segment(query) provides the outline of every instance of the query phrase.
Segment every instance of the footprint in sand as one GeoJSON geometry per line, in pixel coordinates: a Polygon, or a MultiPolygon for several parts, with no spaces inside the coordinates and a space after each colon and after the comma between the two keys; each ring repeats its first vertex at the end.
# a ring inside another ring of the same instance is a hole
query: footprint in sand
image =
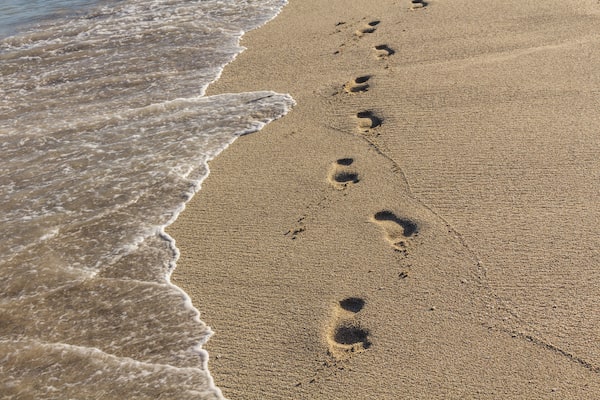
{"type": "Polygon", "coordinates": [[[335,161],[332,165],[329,172],[328,180],[333,187],[339,190],[344,189],[350,185],[355,184],[359,182],[359,173],[351,166],[355,161],[351,158],[342,158],[335,161]]]}
{"type": "Polygon", "coordinates": [[[357,122],[358,129],[363,132],[367,132],[381,125],[383,121],[372,111],[361,111],[356,114],[357,122]]]}
{"type": "Polygon", "coordinates": [[[358,29],[355,33],[355,37],[356,36],[360,38],[366,34],[372,33],[376,30],[375,26],[376,26],[381,22],[377,20],[368,23],[362,27],[358,29]]]}
{"type": "Polygon", "coordinates": [[[330,355],[339,360],[346,359],[357,353],[363,352],[371,346],[369,338],[369,331],[361,326],[357,320],[356,316],[364,307],[366,303],[363,299],[356,297],[349,297],[339,302],[335,308],[332,323],[327,332],[327,341],[330,355]]]}
{"type": "Polygon", "coordinates": [[[386,238],[396,250],[406,252],[407,243],[407,239],[418,235],[418,226],[413,220],[398,216],[391,211],[387,210],[383,210],[374,214],[371,220],[381,226],[385,232],[386,238]]]}
{"type": "Polygon", "coordinates": [[[382,45],[378,45],[374,46],[375,57],[379,59],[384,59],[394,54],[396,52],[386,44],[380,44],[382,45]]]}
{"type": "Polygon", "coordinates": [[[419,9],[426,7],[428,3],[422,0],[411,0],[411,5],[410,9],[414,10],[419,9]]]}
{"type": "Polygon", "coordinates": [[[355,93],[364,92],[368,90],[369,86],[368,82],[372,76],[366,74],[365,76],[361,76],[354,79],[344,84],[344,90],[348,93],[354,94],[355,93]]]}

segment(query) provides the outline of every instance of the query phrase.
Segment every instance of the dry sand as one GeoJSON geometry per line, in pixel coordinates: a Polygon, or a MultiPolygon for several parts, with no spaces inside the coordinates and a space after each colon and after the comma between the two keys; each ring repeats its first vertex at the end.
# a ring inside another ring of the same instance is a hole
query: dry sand
{"type": "Polygon", "coordinates": [[[210,164],[212,174],[170,230],[182,253],[172,280],[187,292],[215,334],[206,345],[215,382],[229,399],[597,398],[600,391],[600,246],[598,231],[600,212],[599,110],[600,102],[600,4],[595,0],[560,1],[432,0],[423,8],[412,10],[410,0],[341,1],[293,0],[271,23],[245,36],[242,44],[248,48],[210,89],[210,94],[268,89],[293,95],[298,104],[289,114],[258,133],[241,138],[210,164]]]}

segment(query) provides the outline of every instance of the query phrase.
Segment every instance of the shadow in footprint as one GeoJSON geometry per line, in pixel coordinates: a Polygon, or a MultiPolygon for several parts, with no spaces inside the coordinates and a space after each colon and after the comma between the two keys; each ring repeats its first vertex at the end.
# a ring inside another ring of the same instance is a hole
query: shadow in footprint
{"type": "Polygon", "coordinates": [[[399,217],[391,211],[385,210],[376,213],[373,217],[373,221],[382,227],[386,234],[386,238],[391,244],[395,251],[398,251],[407,255],[407,239],[413,236],[416,236],[418,232],[418,225],[414,222],[406,218],[399,217]]]}
{"type": "Polygon", "coordinates": [[[367,131],[370,129],[376,128],[382,124],[382,120],[371,111],[362,111],[358,112],[356,116],[358,120],[358,128],[363,131],[367,131]]]}
{"type": "Polygon", "coordinates": [[[396,53],[395,52],[395,51],[387,45],[385,44],[381,44],[383,45],[378,45],[374,47],[376,57],[382,59],[390,56],[396,53]]]}
{"type": "Polygon", "coordinates": [[[397,216],[392,212],[387,210],[377,212],[374,216],[375,221],[382,222],[388,221],[396,224],[400,226],[403,230],[403,236],[408,237],[412,236],[417,233],[418,227],[416,223],[410,220],[405,218],[401,218],[397,216]]]}
{"type": "Polygon", "coordinates": [[[365,329],[361,328],[357,326],[349,325],[343,325],[338,327],[335,331],[334,338],[335,342],[341,345],[353,346],[350,351],[356,352],[355,351],[369,348],[371,344],[368,339],[369,332],[365,329]]]}
{"type": "Polygon", "coordinates": [[[350,312],[355,313],[359,312],[364,307],[365,303],[363,299],[355,297],[351,297],[340,301],[339,304],[341,308],[345,310],[350,312]]]}
{"type": "Polygon", "coordinates": [[[351,158],[343,158],[336,160],[336,163],[341,166],[348,166],[350,165],[355,161],[351,158]]]}
{"type": "Polygon", "coordinates": [[[360,38],[361,37],[365,34],[372,33],[376,30],[375,26],[376,26],[381,22],[377,20],[368,23],[364,26],[356,31],[355,35],[360,38]]]}
{"type": "Polygon", "coordinates": [[[334,312],[334,318],[327,334],[327,341],[329,350],[329,354],[338,360],[346,360],[354,354],[362,352],[371,347],[371,342],[369,339],[370,331],[362,327],[356,319],[356,314],[360,312],[366,304],[365,300],[357,297],[349,297],[340,301],[334,312]]]}
{"type": "Polygon", "coordinates": [[[351,167],[354,161],[352,158],[342,158],[335,161],[330,168],[328,175],[328,180],[331,185],[335,188],[339,190],[343,190],[349,185],[358,183],[360,179],[358,172],[351,167]]]}
{"type": "Polygon", "coordinates": [[[420,9],[425,7],[429,4],[428,3],[422,0],[411,0],[411,9],[416,10],[416,9],[420,9]]]}
{"type": "Polygon", "coordinates": [[[349,172],[340,172],[333,175],[333,180],[338,183],[341,184],[353,183],[357,183],[359,182],[359,178],[357,173],[349,172]]]}
{"type": "Polygon", "coordinates": [[[356,78],[349,82],[344,85],[344,90],[348,93],[354,93],[363,92],[368,90],[369,86],[368,82],[371,77],[370,75],[361,76],[356,78]]]}

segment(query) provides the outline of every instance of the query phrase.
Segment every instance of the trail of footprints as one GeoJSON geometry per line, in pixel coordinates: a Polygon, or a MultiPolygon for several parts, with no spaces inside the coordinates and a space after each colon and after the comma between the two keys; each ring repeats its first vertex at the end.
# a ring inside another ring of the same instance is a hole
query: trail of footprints
{"type": "MultiPolygon", "coordinates": [[[[361,323],[361,314],[367,304],[365,300],[359,297],[348,297],[335,304],[326,333],[326,340],[329,354],[334,360],[334,366],[337,362],[348,360],[354,355],[363,353],[373,346],[370,330],[361,323]]],[[[386,240],[394,251],[407,255],[411,240],[419,235],[419,224],[407,217],[388,209],[384,209],[375,213],[370,217],[370,221],[380,227],[386,240]]],[[[327,178],[331,186],[338,190],[345,190],[360,182],[361,178],[359,171],[354,167],[355,160],[351,158],[340,158],[331,164],[327,178]]],[[[368,136],[376,129],[382,125],[384,121],[372,110],[366,109],[356,113],[356,125],[358,130],[365,135],[365,139],[373,144],[368,136]]],[[[356,95],[370,90],[371,75],[363,75],[350,80],[343,85],[343,89],[347,94],[356,95]]],[[[376,59],[385,60],[397,52],[386,44],[372,46],[372,51],[376,59]]],[[[367,23],[354,32],[354,36],[358,40],[374,32],[381,23],[377,20],[367,23]]],[[[429,6],[425,0],[410,0],[410,10],[419,10],[429,6]]],[[[409,273],[405,270],[398,273],[398,279],[405,279],[409,278],[409,273]]],[[[340,49],[333,54],[341,54],[340,49]]]]}
{"type": "MultiPolygon", "coordinates": [[[[336,360],[345,360],[356,354],[363,352],[371,347],[370,331],[360,324],[360,314],[367,303],[364,299],[357,297],[347,297],[335,305],[326,336],[329,354],[336,360]]],[[[418,235],[418,224],[409,218],[400,215],[390,210],[381,210],[371,216],[370,221],[379,226],[383,232],[392,249],[407,255],[409,241],[418,235]]],[[[361,178],[353,158],[346,157],[338,159],[331,164],[327,178],[331,186],[337,190],[345,190],[360,182],[361,178]]],[[[356,126],[361,133],[366,134],[381,126],[384,121],[372,110],[366,109],[356,113],[356,126]]],[[[345,92],[353,95],[369,91],[371,75],[363,75],[346,82],[343,86],[345,92]]],[[[385,59],[396,53],[386,43],[372,47],[376,59],[385,59]]],[[[374,32],[381,21],[376,20],[368,23],[357,30],[354,34],[359,39],[366,35],[374,32]]],[[[428,4],[421,0],[411,0],[411,9],[424,8],[428,4]]],[[[405,271],[398,276],[403,279],[408,276],[405,271]]]]}
{"type": "MultiPolygon", "coordinates": [[[[380,24],[380,21],[374,20],[366,23],[354,32],[354,38],[358,40],[369,34],[370,34],[376,31],[376,27],[380,24]]],[[[390,47],[386,44],[379,44],[372,47],[373,53],[375,58],[383,60],[394,54],[395,54],[395,50],[390,47]]],[[[333,54],[340,54],[342,50],[346,45],[346,43],[342,43],[339,47],[333,54]]],[[[347,24],[346,22],[341,21],[336,24],[336,28],[347,24]]],[[[335,32],[336,34],[342,31],[338,28],[335,32]]]]}
{"type": "MultiPolygon", "coordinates": [[[[333,366],[339,361],[349,360],[352,356],[366,351],[373,346],[370,330],[361,323],[361,316],[367,303],[364,299],[357,297],[347,297],[335,304],[325,335],[329,355],[335,360],[333,366]]],[[[374,213],[369,220],[380,227],[384,234],[385,239],[394,251],[407,255],[410,241],[419,235],[419,226],[416,222],[389,209],[385,209],[374,213]]],[[[335,160],[330,167],[327,179],[332,187],[338,190],[345,190],[360,182],[361,178],[359,172],[355,167],[355,162],[353,158],[346,157],[335,160]]],[[[374,111],[368,109],[355,113],[357,130],[367,135],[382,125],[383,121],[374,111]]],[[[363,75],[355,78],[343,85],[344,92],[355,95],[369,90],[371,75],[363,75]]],[[[386,44],[372,46],[373,55],[378,59],[386,59],[395,54],[394,50],[386,44]]],[[[374,32],[381,21],[376,20],[365,24],[353,33],[358,40],[374,32]]],[[[428,3],[422,0],[410,0],[410,10],[418,10],[427,7],[428,3]]],[[[409,273],[405,270],[398,273],[398,279],[407,279],[409,273]]],[[[293,240],[297,233],[303,230],[302,228],[297,231],[290,231],[293,240]]],[[[333,54],[341,54],[340,49],[333,54]]],[[[340,22],[338,26],[346,23],[340,22]]],[[[314,377],[311,382],[315,381],[314,377]]],[[[371,143],[373,142],[366,138],[371,143]]]]}

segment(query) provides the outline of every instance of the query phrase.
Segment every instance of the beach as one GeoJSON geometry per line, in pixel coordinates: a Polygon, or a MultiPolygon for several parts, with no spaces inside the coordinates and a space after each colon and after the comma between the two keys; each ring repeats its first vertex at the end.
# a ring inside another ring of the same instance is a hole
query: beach
{"type": "Polygon", "coordinates": [[[599,32],[600,6],[594,1],[436,1],[414,4],[407,0],[345,1],[291,0],[278,17],[241,39],[246,49],[208,89],[208,95],[266,90],[290,94],[297,103],[290,113],[254,134],[241,137],[209,164],[211,174],[168,232],[174,237],[181,254],[171,280],[188,294],[214,333],[204,347],[210,355],[208,366],[216,384],[228,399],[596,398],[600,385],[600,314],[596,313],[600,291],[598,225],[600,219],[598,141],[599,32]]]}

